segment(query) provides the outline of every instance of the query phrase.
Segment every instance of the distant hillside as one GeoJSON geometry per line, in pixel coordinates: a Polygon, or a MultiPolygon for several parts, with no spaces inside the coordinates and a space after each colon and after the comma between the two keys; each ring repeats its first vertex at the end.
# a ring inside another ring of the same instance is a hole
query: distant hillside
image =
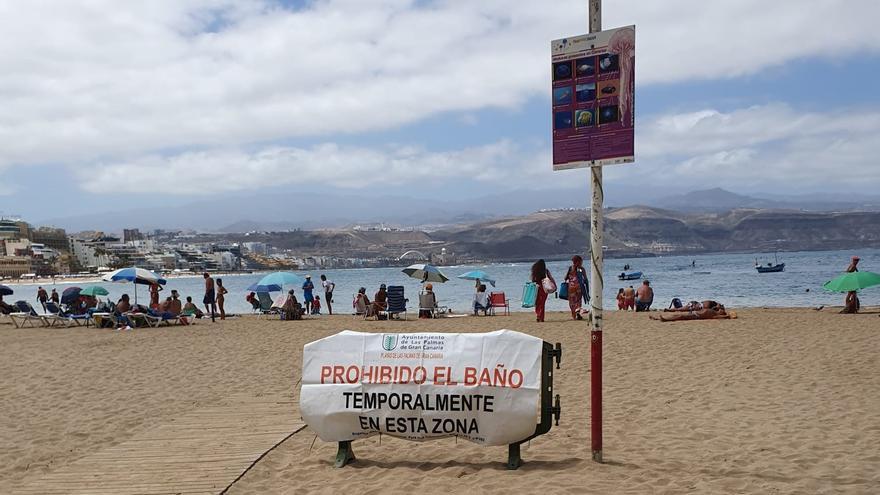
{"type": "MultiPolygon", "coordinates": [[[[607,209],[604,242],[607,256],[651,256],[665,254],[680,254],[784,250],[822,250],[870,247],[880,247],[880,212],[815,213],[783,210],[737,209],[721,213],[692,214],[641,206],[607,209]]],[[[277,247],[291,249],[301,256],[333,255],[343,257],[396,258],[408,250],[417,250],[425,254],[436,253],[445,248],[458,256],[459,260],[512,261],[564,257],[588,251],[589,215],[585,210],[571,211],[546,211],[430,232],[415,230],[357,230],[351,229],[243,234],[214,234],[215,238],[231,241],[263,241],[277,247]]]]}

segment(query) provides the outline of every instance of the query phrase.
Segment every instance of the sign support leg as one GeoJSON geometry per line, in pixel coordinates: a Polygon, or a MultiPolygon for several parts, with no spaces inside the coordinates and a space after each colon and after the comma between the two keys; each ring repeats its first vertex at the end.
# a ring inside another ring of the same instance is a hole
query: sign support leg
{"type": "Polygon", "coordinates": [[[521,454],[520,443],[508,444],[508,459],[506,467],[509,470],[517,470],[523,463],[521,458],[521,454]]]}
{"type": "Polygon", "coordinates": [[[336,455],[335,464],[335,468],[341,468],[352,462],[356,460],[356,458],[353,452],[351,445],[351,441],[342,441],[338,443],[338,450],[336,455]]]}
{"type": "MultiPolygon", "coordinates": [[[[592,192],[590,244],[592,294],[591,305],[591,348],[590,352],[591,398],[591,441],[592,459],[596,462],[603,463],[602,412],[602,366],[603,290],[604,286],[603,275],[604,254],[603,249],[603,212],[604,194],[602,180],[602,166],[595,166],[591,169],[591,188],[592,192]]],[[[602,0],[589,0],[588,8],[589,16],[589,33],[602,31],[601,13],[602,0]]]]}

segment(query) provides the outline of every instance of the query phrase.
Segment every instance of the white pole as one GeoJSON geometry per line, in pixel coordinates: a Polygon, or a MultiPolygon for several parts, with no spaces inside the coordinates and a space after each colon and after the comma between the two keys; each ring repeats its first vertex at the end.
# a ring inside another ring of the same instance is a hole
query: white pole
{"type": "MultiPolygon", "coordinates": [[[[590,231],[591,239],[590,251],[591,263],[591,357],[590,361],[591,375],[591,439],[592,459],[596,462],[602,463],[602,332],[603,322],[602,318],[603,290],[604,286],[603,275],[604,254],[602,249],[603,241],[603,209],[604,197],[601,166],[592,166],[591,171],[591,186],[592,194],[590,231]]],[[[602,31],[601,12],[601,0],[589,0],[589,33],[602,31]]]]}

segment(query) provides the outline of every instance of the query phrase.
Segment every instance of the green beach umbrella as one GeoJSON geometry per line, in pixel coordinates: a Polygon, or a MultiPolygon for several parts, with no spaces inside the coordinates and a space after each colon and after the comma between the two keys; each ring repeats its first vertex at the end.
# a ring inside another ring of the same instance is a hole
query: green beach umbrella
{"type": "Polygon", "coordinates": [[[93,296],[105,296],[109,294],[108,290],[100,286],[90,286],[85,288],[80,291],[80,295],[93,296]]]}
{"type": "Polygon", "coordinates": [[[844,292],[855,291],[880,284],[880,274],[869,272],[853,272],[846,273],[827,282],[823,286],[826,290],[838,292],[844,292]]]}

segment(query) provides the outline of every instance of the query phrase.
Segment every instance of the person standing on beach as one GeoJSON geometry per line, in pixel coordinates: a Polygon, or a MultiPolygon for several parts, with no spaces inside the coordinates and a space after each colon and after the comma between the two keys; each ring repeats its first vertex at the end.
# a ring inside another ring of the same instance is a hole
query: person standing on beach
{"type": "Polygon", "coordinates": [[[47,291],[39,285],[37,293],[37,299],[40,303],[42,307],[44,312],[48,311],[47,310],[46,302],[48,301],[49,297],[47,291]]]}
{"type": "Polygon", "coordinates": [[[544,322],[545,316],[545,306],[546,300],[549,294],[544,285],[544,280],[547,279],[555,286],[555,282],[543,259],[540,259],[533,264],[531,271],[531,281],[537,285],[537,292],[535,304],[536,322],[544,322]]]}
{"type": "Polygon", "coordinates": [[[206,314],[210,314],[213,316],[216,311],[215,302],[216,301],[215,294],[215,288],[214,281],[206,271],[203,275],[205,282],[205,294],[203,299],[203,303],[206,309],[206,314]]]}
{"type": "Polygon", "coordinates": [[[220,318],[221,320],[225,320],[225,307],[224,309],[225,295],[229,291],[223,286],[222,279],[218,278],[216,281],[217,288],[216,291],[216,303],[219,310],[220,318]]]}
{"type": "Polygon", "coordinates": [[[571,258],[572,263],[572,267],[570,268],[576,275],[582,299],[584,304],[588,304],[590,300],[589,286],[587,273],[583,265],[583,259],[580,255],[576,255],[571,258]]]}
{"type": "Polygon", "coordinates": [[[636,292],[635,310],[636,312],[649,311],[653,300],[654,294],[649,281],[645,280],[636,292]]]}
{"type": "Polygon", "coordinates": [[[632,285],[624,289],[624,310],[635,309],[635,290],[632,285]]]}
{"type": "Polygon", "coordinates": [[[332,315],[332,302],[333,291],[335,288],[335,284],[327,279],[326,275],[322,274],[320,277],[322,281],[322,285],[324,290],[325,296],[325,301],[329,315],[332,315]]]}
{"type": "Polygon", "coordinates": [[[155,309],[159,308],[159,293],[162,289],[158,283],[151,283],[150,286],[150,308],[155,309]]]}
{"type": "Polygon", "coordinates": [[[572,319],[580,320],[584,319],[581,315],[582,301],[582,292],[580,283],[578,279],[577,266],[573,261],[573,265],[570,266],[562,283],[567,284],[567,296],[572,319]]]}
{"type": "Polygon", "coordinates": [[[305,280],[302,286],[303,294],[303,303],[305,314],[310,314],[312,307],[312,303],[314,300],[313,292],[314,286],[310,275],[306,275],[305,280]]]}
{"type": "Polygon", "coordinates": [[[50,300],[57,305],[60,303],[60,297],[55,288],[53,288],[50,295],[50,300]]]}

